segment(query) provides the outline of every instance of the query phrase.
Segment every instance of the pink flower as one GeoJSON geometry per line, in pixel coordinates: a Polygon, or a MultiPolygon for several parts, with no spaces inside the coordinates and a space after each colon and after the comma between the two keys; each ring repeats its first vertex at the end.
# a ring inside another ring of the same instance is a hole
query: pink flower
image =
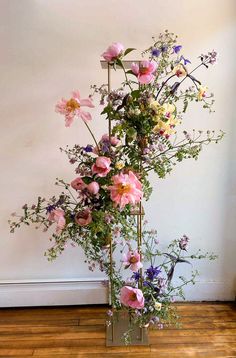
{"type": "Polygon", "coordinates": [[[92,194],[96,195],[99,191],[100,188],[98,183],[94,181],[92,182],[91,183],[87,185],[87,190],[88,190],[90,194],[92,194]]]}
{"type": "Polygon", "coordinates": [[[110,139],[108,134],[104,134],[101,139],[101,142],[110,142],[112,146],[116,146],[116,145],[120,144],[121,140],[114,136],[111,136],[110,139]]]}
{"type": "Polygon", "coordinates": [[[82,190],[86,188],[86,184],[84,182],[82,178],[79,177],[75,179],[71,182],[71,187],[76,190],[82,190]]]}
{"type": "Polygon", "coordinates": [[[130,172],[127,174],[123,174],[123,173],[116,175],[112,177],[113,185],[109,187],[111,200],[114,201],[116,206],[120,205],[120,208],[124,208],[125,205],[130,204],[134,205],[139,202],[140,202],[141,199],[143,194],[142,189],[142,185],[141,183],[132,171],[128,171],[130,172]]]}
{"type": "Polygon", "coordinates": [[[112,43],[107,49],[101,56],[108,62],[114,61],[115,60],[122,55],[122,54],[124,50],[124,46],[120,43],[116,42],[118,43],[112,43]]]}
{"type": "Polygon", "coordinates": [[[139,269],[143,267],[143,265],[140,261],[140,255],[137,250],[136,252],[129,251],[128,253],[123,255],[123,263],[127,268],[129,267],[133,272],[137,272],[139,269]]]}
{"type": "Polygon", "coordinates": [[[64,228],[66,224],[65,215],[65,211],[59,208],[57,209],[52,209],[48,215],[48,220],[56,222],[57,226],[56,229],[56,233],[58,234],[62,233],[61,232],[64,228]]]}
{"type": "Polygon", "coordinates": [[[79,117],[83,119],[82,120],[86,122],[92,119],[91,114],[81,109],[81,107],[85,106],[88,107],[93,108],[94,106],[91,100],[92,99],[80,99],[80,93],[79,91],[76,91],[72,92],[72,96],[73,97],[68,100],[67,100],[63,98],[56,104],[56,109],[55,107],[56,112],[57,112],[64,115],[65,117],[65,126],[68,127],[71,125],[75,117],[79,117]]]}
{"type": "Polygon", "coordinates": [[[153,81],[155,77],[153,74],[155,71],[157,67],[157,66],[156,62],[152,61],[144,60],[145,61],[141,61],[140,64],[134,63],[132,63],[131,68],[132,72],[137,76],[140,83],[143,84],[148,84],[153,81]]]}
{"type": "Polygon", "coordinates": [[[139,289],[134,288],[129,286],[125,286],[121,288],[120,300],[123,305],[126,306],[136,309],[140,309],[144,307],[144,299],[142,291],[139,289]]]}
{"type": "Polygon", "coordinates": [[[86,210],[83,210],[77,213],[75,219],[76,223],[81,226],[85,226],[91,223],[92,222],[92,218],[91,211],[88,209],[84,209],[86,210]]]}
{"type": "Polygon", "coordinates": [[[111,162],[110,158],[103,156],[97,158],[95,164],[92,165],[92,170],[93,174],[97,174],[98,177],[104,177],[109,173],[111,169],[110,166],[111,162]]]}

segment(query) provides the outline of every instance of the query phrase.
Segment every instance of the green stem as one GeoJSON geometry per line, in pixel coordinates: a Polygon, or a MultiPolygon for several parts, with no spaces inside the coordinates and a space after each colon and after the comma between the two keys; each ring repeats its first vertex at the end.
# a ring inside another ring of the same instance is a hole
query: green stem
{"type": "Polygon", "coordinates": [[[84,121],[85,124],[93,139],[96,145],[98,151],[99,153],[99,147],[97,141],[90,128],[88,124],[84,121]]]}
{"type": "Polygon", "coordinates": [[[120,60],[118,64],[118,66],[119,66],[123,69],[127,85],[128,85],[132,93],[132,91],[133,90],[130,84],[128,79],[127,74],[124,67],[123,62],[120,60]]]}

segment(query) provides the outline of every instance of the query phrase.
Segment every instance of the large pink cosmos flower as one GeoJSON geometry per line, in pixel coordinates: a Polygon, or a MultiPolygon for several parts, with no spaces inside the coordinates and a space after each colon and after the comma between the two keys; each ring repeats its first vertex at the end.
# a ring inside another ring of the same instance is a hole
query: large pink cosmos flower
{"type": "Polygon", "coordinates": [[[86,122],[92,119],[91,114],[81,109],[81,107],[85,106],[88,107],[93,108],[94,106],[91,100],[92,99],[81,99],[80,97],[80,93],[79,91],[76,91],[72,92],[72,97],[68,100],[67,100],[63,98],[57,103],[55,108],[56,112],[57,112],[64,115],[65,117],[65,126],[68,127],[71,125],[75,117],[79,117],[83,119],[82,120],[86,122]]]}
{"type": "Polygon", "coordinates": [[[139,289],[134,288],[129,286],[125,286],[121,288],[120,300],[123,305],[136,309],[140,309],[144,307],[144,297],[142,291],[139,289]]]}
{"type": "Polygon", "coordinates": [[[92,165],[92,172],[93,174],[97,174],[98,177],[104,177],[110,172],[111,168],[110,169],[111,160],[110,158],[103,156],[97,158],[95,164],[92,165]]]}
{"type": "Polygon", "coordinates": [[[81,226],[85,226],[91,223],[92,222],[92,218],[91,211],[88,209],[84,209],[86,210],[83,210],[77,213],[75,219],[76,223],[81,226]]]}
{"type": "Polygon", "coordinates": [[[132,72],[137,76],[138,80],[141,84],[148,84],[153,81],[155,77],[153,74],[155,71],[157,67],[157,66],[156,62],[152,61],[144,60],[145,61],[141,61],[138,65],[137,63],[132,63],[131,68],[132,72]]]}
{"type": "Polygon", "coordinates": [[[57,209],[53,209],[48,215],[48,220],[56,222],[57,226],[56,229],[56,233],[58,234],[62,233],[61,232],[64,228],[66,224],[65,215],[65,211],[59,208],[57,209]]]}
{"type": "Polygon", "coordinates": [[[126,254],[123,254],[123,263],[126,267],[127,268],[129,267],[133,272],[137,272],[139,269],[143,267],[143,265],[140,261],[140,255],[137,250],[134,252],[130,251],[126,254]]]}
{"type": "Polygon", "coordinates": [[[142,190],[142,185],[141,183],[132,171],[128,171],[130,172],[127,174],[122,173],[114,176],[112,177],[113,185],[108,187],[108,190],[110,190],[110,196],[112,201],[114,201],[116,206],[120,205],[120,208],[124,208],[125,205],[130,204],[134,205],[139,202],[141,201],[143,193],[142,190]]]}
{"type": "Polygon", "coordinates": [[[122,54],[124,50],[124,46],[120,43],[116,42],[118,43],[111,43],[113,44],[109,46],[105,52],[101,55],[107,62],[111,62],[115,60],[122,54]]]}

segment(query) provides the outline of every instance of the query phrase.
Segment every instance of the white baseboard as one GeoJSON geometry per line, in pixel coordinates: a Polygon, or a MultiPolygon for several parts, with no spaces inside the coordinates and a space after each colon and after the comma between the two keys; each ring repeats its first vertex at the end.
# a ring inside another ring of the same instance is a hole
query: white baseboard
{"type": "Polygon", "coordinates": [[[13,307],[36,306],[72,305],[97,304],[103,304],[108,303],[108,289],[104,285],[102,280],[95,280],[91,281],[85,280],[67,280],[63,281],[57,280],[52,281],[48,280],[42,281],[32,280],[30,281],[7,281],[9,282],[0,281],[0,307],[13,307]]]}
{"type": "MultiPolygon", "coordinates": [[[[25,281],[0,281],[0,307],[13,307],[36,306],[76,305],[93,304],[108,304],[108,289],[104,285],[102,279],[92,280],[94,281],[82,280],[67,280],[63,281],[57,280],[47,280],[41,281],[37,280],[25,281]]],[[[198,282],[193,286],[186,287],[186,301],[235,301],[235,290],[232,284],[225,282],[198,282]]]]}

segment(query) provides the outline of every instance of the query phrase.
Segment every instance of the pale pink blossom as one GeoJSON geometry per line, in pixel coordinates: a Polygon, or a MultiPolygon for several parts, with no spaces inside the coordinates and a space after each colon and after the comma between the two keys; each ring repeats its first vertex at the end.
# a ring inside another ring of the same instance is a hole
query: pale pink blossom
{"type": "Polygon", "coordinates": [[[72,97],[68,100],[67,100],[63,98],[57,103],[55,108],[56,112],[57,112],[64,115],[65,117],[65,126],[68,127],[71,125],[75,117],[79,117],[84,121],[86,122],[92,119],[91,114],[81,109],[82,106],[93,108],[94,106],[91,99],[81,99],[80,97],[80,93],[79,91],[76,91],[72,92],[72,97]]]}
{"type": "Polygon", "coordinates": [[[138,80],[141,84],[147,84],[151,83],[154,79],[156,77],[152,74],[156,71],[157,66],[156,62],[147,60],[143,60],[145,61],[141,61],[138,65],[137,63],[132,63],[131,68],[132,72],[137,76],[138,80]]]}
{"type": "Polygon", "coordinates": [[[95,164],[92,165],[92,173],[97,175],[99,177],[104,177],[110,172],[111,168],[110,169],[111,160],[110,158],[103,156],[96,158],[95,164]]]}
{"type": "Polygon", "coordinates": [[[131,252],[133,251],[129,251],[127,254],[123,254],[123,263],[126,267],[127,268],[129,267],[133,272],[137,272],[139,269],[143,267],[143,265],[140,260],[140,255],[137,251],[131,252]]]}
{"type": "Polygon", "coordinates": [[[120,300],[123,305],[129,307],[136,309],[140,309],[144,307],[144,297],[142,292],[140,289],[134,288],[130,286],[125,286],[121,288],[120,295],[120,300]]]}
{"type": "Polygon", "coordinates": [[[63,209],[58,208],[56,209],[51,210],[49,214],[48,215],[48,220],[51,221],[56,222],[57,226],[56,229],[56,233],[58,234],[62,233],[61,232],[64,228],[66,224],[65,215],[65,213],[63,209]]]}
{"type": "Polygon", "coordinates": [[[75,218],[75,222],[79,225],[81,226],[85,226],[91,223],[92,222],[92,218],[91,211],[88,209],[84,209],[86,210],[82,210],[76,214],[75,218]]]}
{"type": "Polygon", "coordinates": [[[116,42],[117,43],[112,43],[107,49],[101,56],[108,62],[111,62],[115,60],[122,55],[122,54],[124,50],[124,46],[120,43],[116,42]]]}
{"type": "Polygon", "coordinates": [[[81,177],[79,177],[75,179],[71,182],[71,187],[76,190],[82,190],[86,188],[86,185],[81,177]]]}
{"type": "Polygon", "coordinates": [[[96,195],[99,191],[100,187],[98,183],[94,181],[92,182],[91,183],[87,185],[87,190],[88,190],[90,194],[92,194],[96,195]]]}
{"type": "Polygon", "coordinates": [[[130,172],[127,174],[123,174],[125,173],[118,174],[112,177],[113,185],[108,187],[108,190],[110,190],[110,196],[112,201],[114,201],[116,206],[120,205],[120,208],[124,208],[126,204],[130,204],[135,205],[135,204],[140,202],[142,198],[143,193],[142,190],[142,185],[141,183],[132,171],[128,171],[130,172]]]}

